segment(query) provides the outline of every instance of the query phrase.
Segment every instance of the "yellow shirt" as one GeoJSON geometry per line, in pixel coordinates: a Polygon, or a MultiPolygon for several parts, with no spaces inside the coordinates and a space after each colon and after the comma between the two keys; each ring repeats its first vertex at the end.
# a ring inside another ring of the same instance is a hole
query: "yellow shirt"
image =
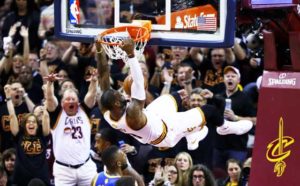
{"type": "Polygon", "coordinates": [[[238,186],[238,182],[229,182],[225,185],[228,186],[238,186]]]}

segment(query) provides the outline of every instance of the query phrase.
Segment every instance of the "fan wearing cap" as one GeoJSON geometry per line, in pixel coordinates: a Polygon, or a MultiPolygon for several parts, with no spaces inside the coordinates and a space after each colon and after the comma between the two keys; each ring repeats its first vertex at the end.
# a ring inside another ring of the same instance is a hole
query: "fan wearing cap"
{"type": "Polygon", "coordinates": [[[226,106],[224,112],[224,118],[227,122],[224,123],[231,123],[228,121],[233,121],[235,122],[240,121],[244,121],[242,126],[240,123],[236,123],[236,126],[232,128],[232,132],[231,130],[229,130],[228,126],[224,126],[217,128],[217,132],[222,135],[231,134],[237,134],[239,135],[247,133],[252,127],[255,120],[254,118],[248,116],[254,116],[254,108],[250,100],[247,95],[240,91],[239,87],[240,79],[241,76],[239,71],[236,67],[230,66],[228,66],[224,68],[224,76],[225,92],[222,96],[226,99],[230,99],[231,103],[230,107],[226,106]],[[241,106],[237,109],[233,110],[233,108],[237,106],[237,104],[241,106]],[[234,103],[234,107],[232,106],[234,103]],[[249,121],[251,122],[246,122],[249,121]]]}
{"type": "Polygon", "coordinates": [[[253,124],[252,120],[256,115],[252,104],[250,98],[238,88],[241,76],[239,70],[235,67],[231,66],[227,66],[224,70],[224,77],[225,91],[222,96],[226,99],[231,99],[231,107],[226,107],[224,113],[224,117],[225,121],[223,126],[217,128],[218,135],[216,141],[216,147],[214,155],[214,166],[224,168],[225,166],[225,160],[232,158],[237,159],[242,162],[246,159],[247,155],[247,149],[248,131],[252,128],[253,124]],[[226,123],[232,124],[226,127],[226,123]],[[231,130],[228,129],[231,128],[231,130]]]}
{"type": "Polygon", "coordinates": [[[223,75],[226,92],[226,94],[230,96],[232,94],[239,88],[239,85],[241,76],[239,71],[236,67],[232,66],[227,66],[224,68],[223,75]],[[225,79],[226,77],[226,81],[225,83],[225,79]]]}
{"type": "MultiPolygon", "coordinates": [[[[239,71],[236,67],[231,66],[227,66],[224,70],[224,82],[226,90],[226,94],[225,98],[229,98],[234,97],[240,94],[244,96],[243,97],[239,96],[237,96],[242,98],[237,100],[244,103],[243,99],[244,100],[250,103],[251,107],[250,105],[249,108],[253,108],[253,106],[249,98],[245,94],[240,91],[238,86],[239,86],[241,75],[239,71]]],[[[239,115],[235,114],[232,109],[225,109],[224,114],[225,119],[232,121],[238,121],[244,119],[248,119],[252,121],[253,121],[253,118],[251,117],[239,115]]],[[[238,103],[241,104],[243,103],[238,103]]]]}

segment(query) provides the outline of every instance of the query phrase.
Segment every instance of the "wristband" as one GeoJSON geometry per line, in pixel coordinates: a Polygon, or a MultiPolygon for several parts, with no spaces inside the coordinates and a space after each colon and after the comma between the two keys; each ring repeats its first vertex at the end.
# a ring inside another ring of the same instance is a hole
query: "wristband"
{"type": "Polygon", "coordinates": [[[11,100],[11,97],[9,97],[5,99],[5,102],[7,102],[11,100]]]}
{"type": "Polygon", "coordinates": [[[24,93],[23,98],[28,97],[28,93],[24,93]]]}
{"type": "Polygon", "coordinates": [[[171,83],[169,82],[164,82],[164,86],[168,91],[171,87],[171,83]]]}

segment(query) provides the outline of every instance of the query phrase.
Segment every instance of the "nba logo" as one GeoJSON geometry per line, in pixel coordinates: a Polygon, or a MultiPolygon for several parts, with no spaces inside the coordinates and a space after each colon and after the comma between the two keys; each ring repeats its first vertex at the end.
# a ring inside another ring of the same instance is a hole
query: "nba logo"
{"type": "Polygon", "coordinates": [[[69,0],[69,10],[70,14],[69,12],[70,23],[73,24],[79,24],[80,20],[80,7],[79,0],[69,0]]]}

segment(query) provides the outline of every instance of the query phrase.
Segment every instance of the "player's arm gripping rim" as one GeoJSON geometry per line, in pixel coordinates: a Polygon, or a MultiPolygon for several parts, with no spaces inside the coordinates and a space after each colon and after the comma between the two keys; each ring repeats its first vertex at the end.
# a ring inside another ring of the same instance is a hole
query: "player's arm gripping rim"
{"type": "Polygon", "coordinates": [[[142,128],[146,125],[146,121],[147,121],[146,117],[142,111],[144,107],[146,95],[144,87],[144,79],[141,68],[134,53],[134,49],[135,45],[133,40],[131,39],[127,39],[129,40],[124,40],[122,45],[121,46],[122,50],[123,50],[127,53],[129,66],[130,66],[130,70],[133,81],[132,85],[131,86],[131,96],[132,100],[128,107],[126,111],[126,120],[129,127],[134,130],[138,130],[142,128]]]}

